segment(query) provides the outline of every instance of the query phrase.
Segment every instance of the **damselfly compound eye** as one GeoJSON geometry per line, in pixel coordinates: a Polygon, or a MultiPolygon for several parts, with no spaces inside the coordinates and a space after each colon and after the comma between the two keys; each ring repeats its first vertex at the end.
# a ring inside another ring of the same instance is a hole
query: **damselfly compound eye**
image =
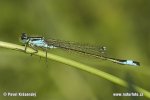
{"type": "Polygon", "coordinates": [[[22,33],[21,38],[21,40],[27,39],[27,34],[26,33],[22,33]]]}

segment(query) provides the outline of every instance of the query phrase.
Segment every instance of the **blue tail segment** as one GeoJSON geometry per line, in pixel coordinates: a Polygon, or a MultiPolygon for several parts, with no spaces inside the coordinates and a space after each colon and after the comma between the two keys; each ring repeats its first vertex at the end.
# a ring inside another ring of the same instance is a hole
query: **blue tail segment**
{"type": "Polygon", "coordinates": [[[140,63],[136,61],[130,60],[123,60],[117,59],[117,63],[125,65],[129,65],[136,66],[140,66],[140,63]]]}

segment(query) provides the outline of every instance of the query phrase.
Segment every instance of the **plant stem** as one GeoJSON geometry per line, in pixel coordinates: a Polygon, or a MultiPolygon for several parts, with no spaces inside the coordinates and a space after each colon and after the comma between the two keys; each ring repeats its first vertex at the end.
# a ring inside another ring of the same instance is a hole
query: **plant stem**
{"type": "MultiPolygon", "coordinates": [[[[64,64],[70,65],[72,67],[79,68],[77,69],[83,70],[92,74],[96,75],[112,82],[119,85],[124,87],[128,87],[128,83],[125,81],[115,76],[110,74],[94,68],[94,67],[83,64],[73,60],[69,59],[56,55],[49,53],[47,54],[47,58],[55,61],[60,62],[64,64]]],[[[15,50],[22,51],[24,50],[24,46],[22,46],[15,44],[4,42],[0,41],[0,47],[11,49],[15,50]]],[[[132,85],[139,93],[143,93],[145,97],[150,98],[150,92],[138,86],[134,85],[132,85]]],[[[45,57],[45,52],[44,52],[40,50],[39,49],[37,54],[36,52],[35,55],[43,57],[45,57]]],[[[33,53],[34,51],[33,49],[29,48],[28,47],[26,53],[33,53]]]]}

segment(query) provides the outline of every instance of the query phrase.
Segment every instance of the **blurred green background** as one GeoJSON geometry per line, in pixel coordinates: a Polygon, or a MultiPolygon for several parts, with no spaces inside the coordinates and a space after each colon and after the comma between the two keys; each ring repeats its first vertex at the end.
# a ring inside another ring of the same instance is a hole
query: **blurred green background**
{"type": "MultiPolygon", "coordinates": [[[[69,58],[94,67],[98,69],[109,73],[127,81],[129,84],[135,84],[145,89],[150,91],[150,79],[149,81],[150,73],[150,35],[150,0],[77,0],[0,0],[0,41],[2,41],[20,44],[19,37],[22,32],[25,32],[32,36],[44,36],[56,39],[72,41],[97,45],[102,45],[107,47],[107,55],[111,57],[136,60],[141,62],[141,67],[124,66],[86,56],[70,52],[66,52],[62,50],[49,50],[49,52],[68,58],[69,58]]],[[[48,67],[46,67],[45,59],[41,59],[36,56],[31,56],[21,52],[0,48],[0,100],[39,100],[145,100],[148,98],[142,97],[114,97],[112,93],[117,93],[136,92],[131,88],[125,88],[117,85],[109,81],[86,72],[76,69],[64,64],[50,60],[48,62],[48,67]],[[8,97],[2,96],[3,92],[37,92],[37,97],[8,97]]]]}

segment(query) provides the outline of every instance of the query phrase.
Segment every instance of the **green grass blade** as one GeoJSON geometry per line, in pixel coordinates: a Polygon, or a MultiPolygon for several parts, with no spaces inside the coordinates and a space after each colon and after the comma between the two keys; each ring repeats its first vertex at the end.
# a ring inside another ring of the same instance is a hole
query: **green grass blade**
{"type": "MultiPolygon", "coordinates": [[[[128,83],[125,81],[115,76],[110,74],[94,68],[94,67],[83,64],[73,60],[69,59],[56,55],[49,53],[48,54],[47,58],[55,61],[60,62],[64,64],[70,65],[72,67],[79,68],[77,69],[83,70],[92,74],[96,75],[112,82],[116,84],[124,87],[128,87],[128,83]]],[[[11,49],[16,50],[20,50],[20,51],[24,50],[24,47],[19,45],[14,44],[0,41],[0,47],[11,49]]],[[[150,92],[148,91],[147,90],[135,85],[133,85],[136,90],[140,93],[143,93],[145,97],[150,98],[150,92]]],[[[37,56],[45,57],[45,52],[39,50],[39,52],[34,55],[38,55],[37,56]]],[[[28,48],[27,51],[27,53],[32,53],[35,51],[30,48],[28,48]]]]}

